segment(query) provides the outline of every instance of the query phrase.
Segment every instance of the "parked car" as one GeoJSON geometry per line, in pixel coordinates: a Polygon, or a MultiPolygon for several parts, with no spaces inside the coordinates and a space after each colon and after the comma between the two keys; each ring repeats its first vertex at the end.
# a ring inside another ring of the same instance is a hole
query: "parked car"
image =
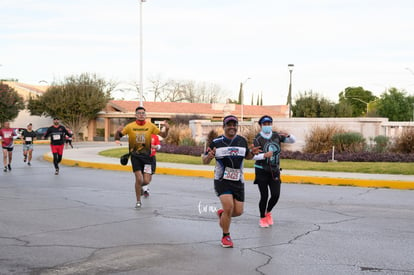
{"type": "Polygon", "coordinates": [[[44,136],[46,132],[49,127],[40,127],[42,128],[37,128],[39,129],[35,130],[36,134],[36,138],[39,140],[43,140],[45,139],[44,136]]]}

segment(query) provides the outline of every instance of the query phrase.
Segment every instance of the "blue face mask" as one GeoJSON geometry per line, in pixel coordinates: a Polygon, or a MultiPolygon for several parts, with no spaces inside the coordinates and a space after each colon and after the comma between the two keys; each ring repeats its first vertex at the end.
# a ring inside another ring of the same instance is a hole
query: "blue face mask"
{"type": "Polygon", "coordinates": [[[268,125],[270,126],[262,126],[262,132],[266,134],[270,134],[272,131],[272,126],[268,125]]]}

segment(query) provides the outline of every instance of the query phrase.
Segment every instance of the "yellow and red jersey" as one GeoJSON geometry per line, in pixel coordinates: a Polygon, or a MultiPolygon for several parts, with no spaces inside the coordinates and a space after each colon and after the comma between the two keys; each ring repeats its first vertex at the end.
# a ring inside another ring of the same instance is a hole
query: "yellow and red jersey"
{"type": "Polygon", "coordinates": [[[128,135],[129,147],[130,152],[134,152],[139,153],[150,155],[151,151],[151,134],[158,135],[160,130],[156,125],[150,122],[146,122],[144,125],[140,125],[135,121],[126,125],[121,132],[123,136],[124,135],[128,135]]]}

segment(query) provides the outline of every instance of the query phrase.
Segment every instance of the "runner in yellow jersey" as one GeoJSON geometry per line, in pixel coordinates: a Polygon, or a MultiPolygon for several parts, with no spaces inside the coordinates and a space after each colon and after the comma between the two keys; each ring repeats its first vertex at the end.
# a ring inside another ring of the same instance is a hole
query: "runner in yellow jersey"
{"type": "Polygon", "coordinates": [[[144,107],[140,106],[135,111],[136,121],[129,123],[124,127],[120,127],[115,134],[115,139],[118,143],[122,136],[128,135],[129,151],[131,154],[131,160],[133,172],[135,176],[135,190],[137,202],[135,208],[141,208],[141,187],[149,184],[152,173],[152,165],[150,156],[151,152],[151,134],[159,135],[164,138],[168,135],[169,126],[167,122],[164,122],[165,127],[165,131],[161,132],[157,126],[151,122],[146,120],[146,111],[144,107]]]}

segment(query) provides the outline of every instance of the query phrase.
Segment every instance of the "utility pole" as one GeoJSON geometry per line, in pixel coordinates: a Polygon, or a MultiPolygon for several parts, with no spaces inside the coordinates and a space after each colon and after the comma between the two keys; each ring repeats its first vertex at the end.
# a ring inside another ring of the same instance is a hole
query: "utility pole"
{"type": "Polygon", "coordinates": [[[292,102],[292,73],[294,65],[295,64],[288,64],[288,69],[290,74],[289,89],[287,100],[288,109],[289,113],[289,118],[291,118],[292,114],[291,110],[292,102]]]}

